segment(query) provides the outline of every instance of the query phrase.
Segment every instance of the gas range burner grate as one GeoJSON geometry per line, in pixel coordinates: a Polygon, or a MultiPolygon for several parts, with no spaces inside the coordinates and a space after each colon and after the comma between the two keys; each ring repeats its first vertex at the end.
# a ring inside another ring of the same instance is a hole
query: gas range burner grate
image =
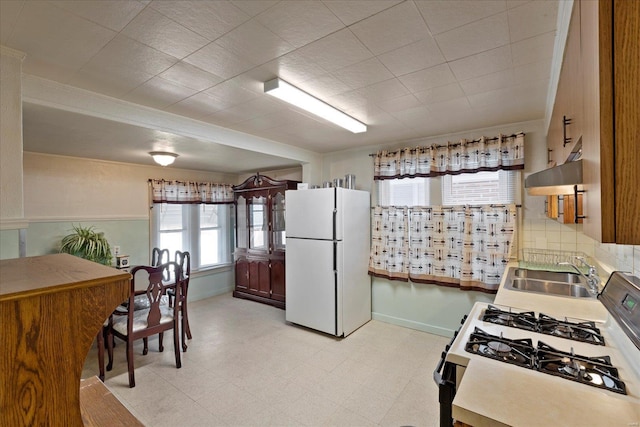
{"type": "Polygon", "coordinates": [[[627,394],[624,382],[619,379],[617,369],[611,365],[610,356],[594,357],[589,357],[573,354],[573,348],[570,353],[557,350],[542,342],[538,342],[538,348],[534,347],[531,339],[511,339],[489,334],[476,326],[465,346],[466,351],[496,360],[535,370],[548,374],[568,379],[592,386],[622,394],[627,394]]]}
{"type": "Polygon", "coordinates": [[[618,370],[612,366],[609,356],[595,357],[587,357],[561,351],[557,350],[543,342],[539,342],[537,350],[537,369],[541,372],[557,376],[611,391],[622,394],[626,394],[626,387],[624,382],[619,379],[618,374],[618,370]]]}
{"type": "Polygon", "coordinates": [[[472,353],[531,369],[535,368],[535,361],[534,356],[535,350],[531,339],[521,339],[513,340],[495,336],[487,333],[476,327],[465,347],[465,350],[472,353]]]}
{"type": "Polygon", "coordinates": [[[585,321],[581,321],[571,322],[567,320],[562,321],[541,313],[536,317],[534,311],[514,312],[510,307],[508,311],[500,309],[489,304],[482,317],[482,321],[550,335],[577,341],[585,342],[597,345],[605,345],[605,341],[599,329],[595,326],[595,322],[585,321]]]}
{"type": "Polygon", "coordinates": [[[531,331],[536,331],[537,327],[537,320],[533,311],[523,312],[515,312],[510,309],[508,311],[502,310],[492,305],[488,305],[487,309],[486,309],[482,319],[483,321],[501,325],[508,326],[531,331]]]}
{"type": "Polygon", "coordinates": [[[573,322],[558,320],[546,315],[540,313],[538,321],[538,331],[541,333],[569,339],[599,345],[605,345],[604,338],[597,327],[595,326],[595,322],[589,321],[585,321],[573,322]]]}

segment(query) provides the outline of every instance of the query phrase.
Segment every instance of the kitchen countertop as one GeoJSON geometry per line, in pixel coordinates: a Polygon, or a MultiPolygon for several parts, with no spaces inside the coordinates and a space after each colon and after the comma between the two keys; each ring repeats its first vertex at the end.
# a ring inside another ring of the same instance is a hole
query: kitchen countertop
{"type": "MultiPolygon", "coordinates": [[[[464,373],[453,402],[452,410],[454,419],[475,427],[490,426],[547,426],[552,425],[575,426],[640,426],[640,397],[634,394],[620,395],[556,377],[531,371],[520,367],[465,352],[462,335],[466,332],[461,330],[447,357],[448,361],[466,366],[464,373]]],[[[596,298],[570,298],[505,289],[502,282],[493,304],[541,312],[551,316],[570,317],[605,322],[609,313],[596,298]]],[[[475,316],[486,303],[477,303],[472,310],[475,316]]],[[[580,346],[591,344],[576,343],[578,353],[580,346]]],[[[508,266],[518,266],[515,262],[508,266]]]]}

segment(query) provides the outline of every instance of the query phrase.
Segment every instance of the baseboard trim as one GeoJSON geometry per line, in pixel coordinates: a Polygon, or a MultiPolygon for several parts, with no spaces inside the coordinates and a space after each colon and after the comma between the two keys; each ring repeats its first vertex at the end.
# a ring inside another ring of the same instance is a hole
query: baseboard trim
{"type": "Polygon", "coordinates": [[[453,330],[410,320],[387,315],[379,313],[372,312],[372,319],[378,320],[383,322],[405,327],[437,335],[448,337],[452,337],[455,331],[453,330]]]}

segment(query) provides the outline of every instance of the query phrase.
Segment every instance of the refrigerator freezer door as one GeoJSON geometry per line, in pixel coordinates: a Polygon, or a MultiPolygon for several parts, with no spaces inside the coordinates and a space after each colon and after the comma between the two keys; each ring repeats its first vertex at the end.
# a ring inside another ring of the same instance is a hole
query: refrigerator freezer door
{"type": "MultiPolygon", "coordinates": [[[[330,240],[334,239],[334,216],[336,193],[334,188],[323,188],[321,189],[297,190],[290,190],[286,192],[286,237],[330,240]]],[[[341,239],[340,234],[335,238],[341,239]]]]}
{"type": "MultiPolygon", "coordinates": [[[[334,241],[300,239],[287,237],[286,267],[286,321],[301,325],[333,335],[337,335],[337,323],[336,276],[334,272],[334,241]]],[[[314,192],[317,190],[302,190],[299,192],[314,192]]]]}

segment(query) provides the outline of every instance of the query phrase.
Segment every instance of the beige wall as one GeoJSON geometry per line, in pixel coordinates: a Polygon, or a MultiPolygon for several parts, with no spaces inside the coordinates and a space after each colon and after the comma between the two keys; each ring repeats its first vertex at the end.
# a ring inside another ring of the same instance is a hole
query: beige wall
{"type": "Polygon", "coordinates": [[[24,158],[25,217],[31,221],[111,219],[148,219],[149,198],[148,180],[152,178],[235,183],[237,177],[234,175],[130,164],[25,152],[24,158]]]}

